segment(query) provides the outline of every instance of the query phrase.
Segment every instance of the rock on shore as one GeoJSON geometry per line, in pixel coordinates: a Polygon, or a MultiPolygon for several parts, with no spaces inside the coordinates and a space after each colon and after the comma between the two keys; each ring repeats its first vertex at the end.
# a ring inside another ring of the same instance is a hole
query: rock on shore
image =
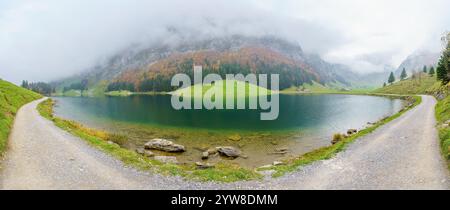
{"type": "Polygon", "coordinates": [[[182,152],[186,151],[185,147],[182,145],[176,144],[171,141],[163,139],[153,139],[145,144],[144,147],[149,150],[151,149],[163,151],[168,152],[182,152]]]}
{"type": "Polygon", "coordinates": [[[224,146],[226,147],[218,147],[216,148],[218,152],[220,155],[232,158],[236,158],[240,156],[241,155],[241,151],[233,147],[229,146],[224,146]]]}

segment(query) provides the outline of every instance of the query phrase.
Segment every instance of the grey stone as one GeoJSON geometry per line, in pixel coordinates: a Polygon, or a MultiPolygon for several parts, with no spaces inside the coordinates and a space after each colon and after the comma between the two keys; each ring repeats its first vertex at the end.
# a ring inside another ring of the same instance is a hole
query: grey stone
{"type": "Polygon", "coordinates": [[[278,161],[274,161],[273,164],[275,166],[284,165],[284,162],[278,161]]]}
{"type": "Polygon", "coordinates": [[[152,157],[156,155],[152,152],[153,151],[148,150],[146,150],[145,149],[144,154],[146,157],[152,157]]]}
{"type": "Polygon", "coordinates": [[[144,155],[145,154],[145,150],[142,148],[138,148],[134,151],[137,151],[135,152],[141,155],[144,155]]]}
{"type": "Polygon", "coordinates": [[[205,152],[203,152],[202,155],[202,159],[208,159],[209,157],[209,152],[207,151],[205,152]]]}
{"type": "Polygon", "coordinates": [[[145,144],[145,149],[153,149],[168,152],[183,152],[185,151],[185,147],[181,145],[177,144],[175,144],[171,141],[163,139],[153,139],[145,144]]]}
{"type": "Polygon", "coordinates": [[[227,147],[217,147],[217,149],[218,153],[224,156],[232,158],[235,158],[239,157],[241,153],[240,150],[239,150],[235,148],[230,146],[225,146],[227,147]]]}
{"type": "Polygon", "coordinates": [[[211,148],[207,150],[207,151],[209,155],[213,155],[218,153],[218,149],[216,148],[211,148]]]}
{"type": "Polygon", "coordinates": [[[347,131],[347,135],[352,135],[357,133],[357,129],[348,129],[347,131]]]}

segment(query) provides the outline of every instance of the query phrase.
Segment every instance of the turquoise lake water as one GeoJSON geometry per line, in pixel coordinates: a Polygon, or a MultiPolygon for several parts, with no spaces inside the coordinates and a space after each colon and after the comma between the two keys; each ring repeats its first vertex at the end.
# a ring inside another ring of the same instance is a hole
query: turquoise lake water
{"type": "Polygon", "coordinates": [[[331,138],[334,133],[343,132],[350,128],[362,129],[370,122],[374,122],[398,112],[403,106],[403,100],[382,97],[351,95],[280,95],[280,111],[278,119],[271,121],[260,121],[260,110],[173,110],[170,101],[170,96],[166,95],[149,96],[145,95],[137,95],[129,97],[112,97],[94,98],[66,97],[56,98],[55,114],[66,119],[74,120],[93,128],[102,129],[114,133],[126,134],[129,138],[124,147],[131,149],[142,148],[147,141],[154,138],[165,138],[186,146],[187,151],[181,154],[159,154],[174,156],[182,163],[192,163],[201,160],[202,151],[219,146],[233,146],[240,149],[249,158],[238,158],[234,160],[224,159],[220,157],[210,158],[208,162],[228,161],[246,167],[256,167],[272,163],[273,161],[296,156],[324,146],[330,145],[331,138]],[[288,148],[288,154],[273,154],[278,148],[288,148]],[[230,136],[238,135],[241,139],[237,141],[231,140],[230,136]]]}

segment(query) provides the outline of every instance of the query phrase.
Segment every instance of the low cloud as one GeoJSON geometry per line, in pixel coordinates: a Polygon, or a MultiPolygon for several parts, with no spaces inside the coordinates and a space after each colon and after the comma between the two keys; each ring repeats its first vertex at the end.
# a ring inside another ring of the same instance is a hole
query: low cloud
{"type": "Polygon", "coordinates": [[[356,0],[340,1],[329,0],[315,1],[307,0],[299,1],[251,0],[245,1],[223,0],[214,1],[202,0],[185,1],[181,0],[157,1],[127,0],[82,0],[76,1],[54,0],[19,0],[0,3],[0,77],[16,82],[23,79],[48,81],[78,73],[113,55],[119,51],[132,45],[144,46],[163,41],[170,43],[177,39],[169,35],[174,30],[185,37],[195,39],[236,34],[253,36],[274,35],[297,42],[308,52],[317,53],[329,61],[346,64],[360,72],[376,71],[386,64],[397,65],[409,54],[418,48],[424,47],[437,49],[440,34],[449,26],[450,18],[446,10],[450,5],[446,0],[414,1],[368,1],[363,4],[356,0]]]}

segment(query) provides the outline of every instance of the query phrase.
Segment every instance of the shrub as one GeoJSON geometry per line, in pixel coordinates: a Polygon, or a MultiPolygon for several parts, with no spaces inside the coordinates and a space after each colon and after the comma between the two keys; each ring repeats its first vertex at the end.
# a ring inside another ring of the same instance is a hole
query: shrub
{"type": "Polygon", "coordinates": [[[115,143],[121,146],[122,146],[127,143],[128,139],[126,136],[119,134],[108,134],[106,138],[107,141],[110,141],[115,143]]]}
{"type": "Polygon", "coordinates": [[[339,133],[337,133],[333,135],[332,144],[335,144],[341,141],[345,138],[343,134],[339,133]]]}

